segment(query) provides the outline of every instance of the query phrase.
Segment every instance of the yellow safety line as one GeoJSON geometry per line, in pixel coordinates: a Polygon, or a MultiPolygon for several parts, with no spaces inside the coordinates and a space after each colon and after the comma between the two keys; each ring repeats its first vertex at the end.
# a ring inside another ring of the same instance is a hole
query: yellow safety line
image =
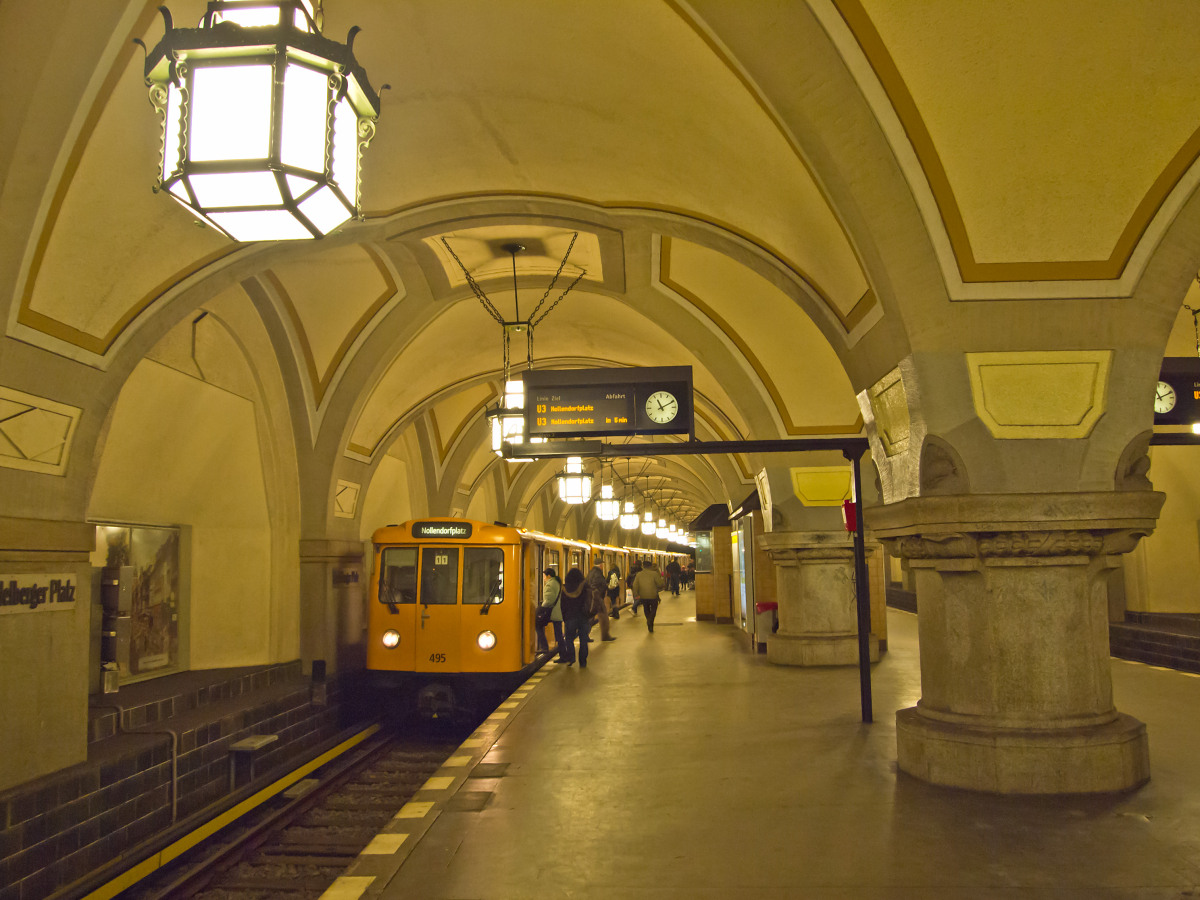
{"type": "Polygon", "coordinates": [[[241,816],[285,790],[316,769],[345,752],[380,730],[376,723],[268,786],[134,866],[86,896],[83,900],[108,900],[152,873],[241,816]]]}

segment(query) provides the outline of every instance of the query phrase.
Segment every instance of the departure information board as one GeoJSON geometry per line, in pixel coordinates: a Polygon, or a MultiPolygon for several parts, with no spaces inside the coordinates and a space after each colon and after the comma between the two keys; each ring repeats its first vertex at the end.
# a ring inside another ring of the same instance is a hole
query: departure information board
{"type": "Polygon", "coordinates": [[[559,370],[533,370],[524,373],[526,434],[531,437],[585,437],[648,434],[693,434],[692,367],[644,367],[559,370]]]}

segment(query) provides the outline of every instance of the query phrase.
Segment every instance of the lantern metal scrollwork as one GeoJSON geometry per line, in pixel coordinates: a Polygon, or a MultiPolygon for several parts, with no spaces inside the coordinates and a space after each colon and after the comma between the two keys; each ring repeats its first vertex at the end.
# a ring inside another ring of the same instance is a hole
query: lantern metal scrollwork
{"type": "Polygon", "coordinates": [[[356,26],[342,45],[321,35],[321,0],[210,0],[198,28],[174,28],[169,10],[160,6],[166,29],[162,39],[146,56],[145,75],[151,101],[162,122],[162,159],[154,191],[164,190],[197,216],[237,241],[320,238],[359,214],[361,155],[374,136],[380,103],[352,49],[356,26]]]}

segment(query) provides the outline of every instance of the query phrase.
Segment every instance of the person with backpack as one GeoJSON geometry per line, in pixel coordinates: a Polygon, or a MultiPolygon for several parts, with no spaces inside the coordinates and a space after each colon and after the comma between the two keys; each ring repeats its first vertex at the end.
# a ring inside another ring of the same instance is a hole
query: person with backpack
{"type": "Polygon", "coordinates": [[[610,610],[610,614],[613,619],[619,619],[619,614],[620,602],[619,597],[622,581],[620,571],[615,564],[610,569],[608,575],[606,591],[609,603],[610,610]]]}

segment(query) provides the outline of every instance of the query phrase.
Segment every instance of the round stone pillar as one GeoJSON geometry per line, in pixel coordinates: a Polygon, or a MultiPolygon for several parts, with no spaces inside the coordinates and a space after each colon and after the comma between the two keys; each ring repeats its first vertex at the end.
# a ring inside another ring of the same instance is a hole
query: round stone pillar
{"type": "MultiPolygon", "coordinates": [[[[859,655],[852,536],[844,531],[798,531],[794,532],[769,532],[760,536],[761,544],[770,556],[776,569],[779,628],[767,641],[767,659],[774,664],[801,666],[857,665],[859,655]]],[[[872,635],[870,639],[870,659],[878,661],[879,641],[872,635]]]]}
{"type": "Polygon", "coordinates": [[[1142,536],[1151,532],[1165,496],[1149,492],[939,496],[912,499],[868,510],[867,520],[875,536],[908,561],[916,582],[923,696],[916,707],[897,712],[897,750],[900,769],[924,780],[945,785],[1001,793],[1076,793],[1122,791],[1137,787],[1149,779],[1148,743],[1144,724],[1115,710],[1112,699],[1105,576],[1142,536]]]}

